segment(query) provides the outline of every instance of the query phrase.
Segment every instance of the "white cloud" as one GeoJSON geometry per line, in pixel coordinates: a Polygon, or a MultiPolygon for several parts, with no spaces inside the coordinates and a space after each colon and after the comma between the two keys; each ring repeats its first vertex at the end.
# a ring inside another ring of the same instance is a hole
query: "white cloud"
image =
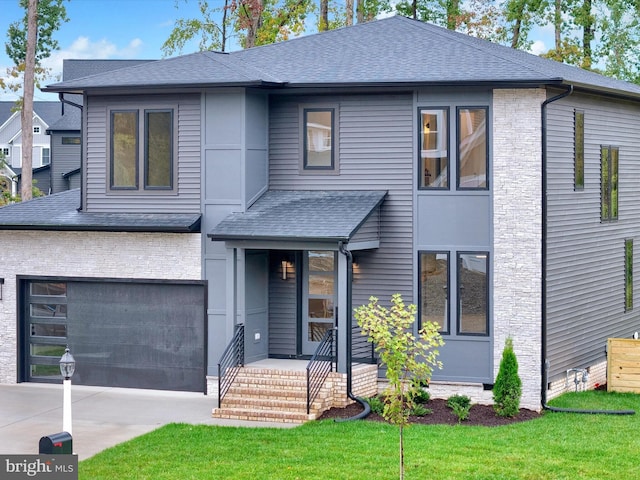
{"type": "Polygon", "coordinates": [[[540,40],[535,40],[537,41],[534,41],[529,50],[530,53],[537,55],[539,55],[548,51],[548,49],[545,44],[544,41],[540,40]]]}
{"type": "Polygon", "coordinates": [[[53,52],[51,56],[43,61],[43,66],[52,70],[53,75],[59,75],[62,71],[63,59],[108,59],[112,58],[125,59],[138,58],[143,45],[142,39],[136,38],[132,39],[128,44],[121,48],[107,39],[102,39],[97,41],[93,41],[88,37],[84,36],[80,36],[67,48],[53,52]]]}

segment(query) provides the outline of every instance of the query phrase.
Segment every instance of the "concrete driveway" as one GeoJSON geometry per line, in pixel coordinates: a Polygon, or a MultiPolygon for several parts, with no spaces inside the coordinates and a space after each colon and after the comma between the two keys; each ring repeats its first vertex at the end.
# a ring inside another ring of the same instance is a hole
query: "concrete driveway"
{"type": "MultiPolygon", "coordinates": [[[[97,387],[72,386],[72,401],[73,451],[83,460],[107,448],[153,430],[168,423],[178,422],[182,423],[239,426],[269,426],[286,427],[291,425],[262,422],[244,422],[211,418],[211,410],[216,406],[217,398],[195,393],[97,387]]],[[[0,454],[38,454],[40,437],[62,431],[62,385],[23,383],[15,385],[0,385],[0,454]]]]}

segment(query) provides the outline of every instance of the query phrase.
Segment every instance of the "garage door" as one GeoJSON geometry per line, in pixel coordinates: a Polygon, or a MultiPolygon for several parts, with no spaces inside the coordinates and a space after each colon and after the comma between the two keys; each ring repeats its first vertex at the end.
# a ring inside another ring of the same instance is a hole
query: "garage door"
{"type": "Polygon", "coordinates": [[[76,372],[73,377],[73,384],[186,391],[205,391],[206,328],[205,285],[201,282],[178,282],[76,281],[23,279],[21,283],[22,300],[21,337],[21,380],[36,382],[60,382],[58,362],[67,344],[76,360],[76,372]]]}

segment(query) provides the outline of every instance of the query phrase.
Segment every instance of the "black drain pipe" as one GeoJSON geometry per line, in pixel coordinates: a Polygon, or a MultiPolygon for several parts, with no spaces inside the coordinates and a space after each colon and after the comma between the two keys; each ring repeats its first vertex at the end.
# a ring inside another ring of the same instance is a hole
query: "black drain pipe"
{"type": "Polygon", "coordinates": [[[541,349],[542,371],[541,399],[542,409],[554,412],[590,414],[631,415],[635,414],[635,410],[588,410],[552,407],[547,404],[547,389],[549,362],[546,357],[547,353],[547,332],[546,309],[546,293],[547,289],[546,278],[547,242],[547,130],[547,106],[551,103],[566,97],[573,93],[573,85],[568,85],[566,91],[543,102],[541,110],[542,142],[542,250],[542,274],[541,285],[542,289],[541,296],[542,303],[541,308],[541,324],[542,328],[541,349]]]}
{"type": "Polygon", "coordinates": [[[347,277],[346,294],[347,298],[346,315],[346,358],[347,380],[347,397],[363,405],[364,410],[355,416],[343,419],[339,419],[336,421],[344,421],[357,420],[365,418],[370,414],[370,405],[363,399],[354,395],[352,391],[352,309],[353,311],[352,296],[353,268],[353,255],[345,246],[343,242],[339,242],[339,251],[347,258],[347,277]]]}

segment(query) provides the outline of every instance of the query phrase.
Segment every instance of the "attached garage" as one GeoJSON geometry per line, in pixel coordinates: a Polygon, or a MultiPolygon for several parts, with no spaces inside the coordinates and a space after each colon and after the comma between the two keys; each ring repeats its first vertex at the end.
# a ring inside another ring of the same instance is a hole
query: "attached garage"
{"type": "Polygon", "coordinates": [[[67,344],[76,360],[77,365],[73,380],[73,384],[201,392],[206,392],[206,282],[191,280],[153,280],[99,279],[52,277],[17,277],[19,337],[18,381],[37,382],[60,382],[58,362],[67,344]]]}

